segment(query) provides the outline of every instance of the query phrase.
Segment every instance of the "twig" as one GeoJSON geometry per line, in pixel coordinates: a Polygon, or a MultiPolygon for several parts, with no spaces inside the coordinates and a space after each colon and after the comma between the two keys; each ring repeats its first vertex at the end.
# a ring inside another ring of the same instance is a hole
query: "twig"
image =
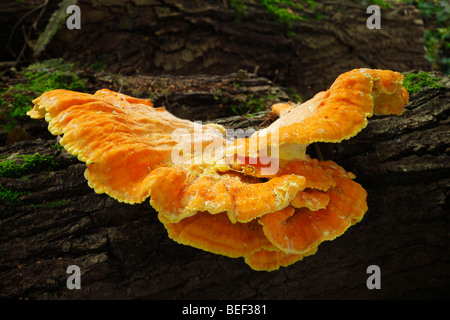
{"type": "Polygon", "coordinates": [[[14,61],[3,61],[1,62],[0,63],[0,69],[7,69],[16,65],[16,62],[14,61]]]}
{"type": "MultiPolygon", "coordinates": [[[[42,4],[30,10],[23,15],[16,23],[11,30],[8,37],[7,43],[5,48],[12,54],[15,59],[16,57],[16,65],[20,60],[22,56],[26,47],[27,43],[25,43],[20,52],[17,56],[10,46],[10,43],[13,36],[17,28],[28,16],[32,14],[36,11],[42,9],[46,7],[48,3],[48,0],[45,0],[42,4]]],[[[35,21],[36,25],[38,20],[42,17],[44,10],[42,10],[38,17],[37,21],[35,21]]],[[[27,41],[27,38],[25,38],[25,42],[27,41]]]]}
{"type": "Polygon", "coordinates": [[[313,143],[313,145],[316,155],[317,159],[321,161],[324,161],[324,159],[321,152],[319,145],[317,143],[313,143]]]}

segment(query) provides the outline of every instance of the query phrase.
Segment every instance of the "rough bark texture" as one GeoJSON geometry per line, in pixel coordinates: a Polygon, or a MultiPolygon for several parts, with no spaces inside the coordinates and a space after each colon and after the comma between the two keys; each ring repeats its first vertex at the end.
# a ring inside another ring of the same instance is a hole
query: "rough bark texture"
{"type": "MultiPolygon", "coordinates": [[[[321,145],[322,154],[355,174],[368,193],[369,210],[363,220],[334,241],[321,244],[317,253],[291,266],[270,273],[253,271],[241,260],[216,255],[178,244],[168,238],[165,230],[148,202],[133,206],[119,203],[105,195],[97,195],[88,186],[83,174],[86,166],[55,146],[57,141],[41,131],[46,122],[21,123],[21,127],[40,140],[16,141],[24,138],[11,133],[5,139],[9,144],[0,148],[0,161],[7,157],[21,162],[19,155],[36,153],[54,156],[51,166],[14,178],[0,177],[1,191],[11,190],[19,197],[15,200],[0,200],[0,298],[57,299],[141,298],[154,299],[334,299],[449,298],[450,287],[449,204],[450,184],[449,89],[424,89],[412,97],[406,113],[400,117],[373,118],[366,129],[356,137],[339,145],[321,145]],[[82,290],[70,290],[66,287],[67,267],[73,264],[80,266],[82,290]],[[381,290],[368,290],[366,268],[377,264],[381,271],[381,290]]],[[[237,22],[235,10],[225,5],[228,1],[130,0],[79,0],[82,15],[81,30],[68,30],[63,24],[40,57],[59,57],[79,61],[82,66],[105,65],[114,73],[161,75],[125,77],[84,71],[83,78],[90,79],[86,90],[91,91],[104,87],[140,97],[151,98],[156,106],[164,106],[177,116],[194,120],[215,121],[230,127],[260,126],[266,119],[266,112],[253,117],[232,116],[231,106],[249,110],[260,105],[287,99],[287,93],[266,79],[243,72],[228,75],[240,69],[254,71],[282,86],[296,89],[304,99],[328,87],[338,74],[359,66],[403,71],[413,69],[426,70],[430,67],[424,56],[423,24],[418,11],[402,3],[382,11],[382,27],[379,31],[366,29],[366,7],[351,1],[322,1],[316,12],[306,12],[310,20],[293,22],[291,29],[280,23],[259,5],[248,2],[248,14],[237,22]],[[316,18],[317,13],[324,14],[320,22],[316,18]],[[198,76],[198,73],[223,76],[198,76]],[[193,77],[175,77],[182,74],[193,77]]],[[[58,1],[48,1],[44,11],[40,1],[25,0],[19,9],[14,2],[5,2],[0,9],[3,32],[0,39],[4,45],[12,33],[7,53],[1,56],[5,66],[31,52],[36,38],[58,5],[58,1]]]]}
{"type": "MultiPolygon", "coordinates": [[[[17,142],[0,148],[0,157],[36,153],[53,155],[57,162],[52,168],[30,173],[20,178],[0,178],[1,187],[24,192],[15,204],[0,203],[0,298],[75,299],[121,298],[170,299],[379,299],[450,298],[450,228],[449,207],[450,185],[450,103],[450,89],[424,89],[414,95],[404,115],[371,119],[367,128],[354,138],[339,145],[321,145],[324,158],[331,159],[357,175],[357,180],[367,189],[369,210],[363,220],[334,241],[322,243],[317,253],[291,266],[270,273],[253,271],[240,259],[232,259],[177,244],[168,238],[165,230],[148,202],[134,206],[119,203],[105,195],[97,195],[88,187],[83,175],[85,165],[54,146],[57,140],[37,140],[17,142]],[[73,263],[81,268],[81,290],[68,290],[66,268],[73,263]],[[366,285],[369,265],[379,265],[381,272],[381,289],[369,290],[366,285]]],[[[197,89],[184,81],[185,97],[175,90],[165,92],[165,101],[181,101],[182,96],[195,105],[195,98],[208,96],[199,84],[202,78],[196,78],[197,89]]],[[[266,118],[262,115],[254,118],[230,117],[219,121],[232,127],[259,124],[266,118]]],[[[240,87],[244,93],[258,93],[259,88],[270,88],[278,98],[283,99],[283,92],[261,78],[257,78],[261,85],[240,87]]],[[[216,77],[203,79],[210,85],[227,84],[236,75],[222,78],[216,77]]],[[[181,88],[185,78],[171,78],[175,88],[181,88]]],[[[156,79],[143,77],[139,81],[145,88],[156,79]]],[[[222,85],[223,91],[233,91],[237,87],[222,85]]],[[[210,104],[218,103],[213,94],[209,93],[210,104]]],[[[249,84],[256,80],[250,75],[249,84]]]]}
{"type": "MultiPolygon", "coordinates": [[[[77,4],[81,7],[81,29],[68,30],[64,23],[41,55],[45,58],[62,56],[66,59],[78,61],[83,65],[100,64],[107,65],[110,72],[126,74],[168,74],[181,75],[205,73],[210,75],[227,74],[242,69],[260,74],[283,86],[296,89],[305,100],[317,92],[323,90],[341,73],[357,67],[365,67],[405,71],[413,69],[426,70],[431,67],[424,57],[424,30],[419,11],[410,5],[396,2],[392,7],[381,10],[381,29],[367,29],[366,22],[370,15],[366,13],[367,5],[359,4],[355,1],[321,1],[314,10],[298,11],[291,9],[303,17],[307,17],[308,21],[293,21],[291,28],[277,21],[274,15],[266,11],[258,1],[247,1],[247,14],[239,17],[235,9],[227,5],[228,1],[214,0],[129,0],[125,1],[109,0],[79,0],[77,4]]],[[[44,30],[43,23],[49,19],[56,6],[55,1],[49,1],[48,9],[41,17],[38,30],[44,30]]]]}

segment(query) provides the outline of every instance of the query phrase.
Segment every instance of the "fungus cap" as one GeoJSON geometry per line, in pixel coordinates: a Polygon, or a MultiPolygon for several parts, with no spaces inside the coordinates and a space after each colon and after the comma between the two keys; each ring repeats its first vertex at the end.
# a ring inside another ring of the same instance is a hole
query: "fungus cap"
{"type": "Polygon", "coordinates": [[[336,187],[330,189],[327,193],[330,198],[329,204],[325,208],[313,211],[305,207],[298,209],[291,206],[279,211],[268,214],[260,218],[258,221],[263,227],[264,233],[272,244],[285,253],[296,254],[303,254],[318,246],[322,242],[328,240],[332,240],[344,233],[350,226],[360,221],[367,210],[366,198],[367,194],[365,190],[357,183],[347,178],[336,178],[336,187]]]}
{"type": "Polygon", "coordinates": [[[400,73],[387,70],[356,69],[340,75],[327,91],[319,92],[311,99],[295,107],[290,104],[278,104],[273,107],[274,112],[282,116],[266,128],[255,133],[249,138],[236,140],[234,152],[242,156],[256,157],[261,151],[274,147],[279,148],[279,157],[286,160],[304,159],[307,146],[314,142],[329,142],[336,143],[354,136],[367,126],[367,118],[375,114],[383,115],[390,114],[401,114],[404,110],[404,106],[408,101],[408,94],[402,86],[403,77],[400,73]]]}
{"type": "Polygon", "coordinates": [[[216,140],[223,141],[223,132],[219,126],[203,126],[193,122],[177,118],[162,108],[153,108],[152,103],[148,100],[134,98],[126,95],[104,89],[98,91],[93,95],[63,90],[55,90],[45,93],[34,101],[34,108],[27,114],[33,118],[45,118],[49,125],[49,131],[55,135],[65,134],[59,143],[73,155],[78,156],[79,160],[87,163],[85,174],[90,186],[98,193],[106,193],[119,201],[132,204],[141,202],[150,196],[148,186],[152,171],[157,168],[171,165],[173,156],[172,151],[179,142],[174,139],[172,133],[176,130],[181,130],[190,136],[189,143],[196,144],[195,133],[200,132],[201,136],[207,138],[201,142],[205,144],[216,140]]]}
{"type": "Polygon", "coordinates": [[[27,113],[32,118],[45,118],[50,132],[56,135],[64,135],[60,142],[66,150],[88,164],[85,175],[89,185],[98,193],[106,193],[117,200],[133,204],[150,197],[150,203],[158,212],[158,217],[173,240],[207,251],[231,257],[241,257],[252,269],[270,271],[293,263],[315,253],[321,242],[334,239],[355,223],[359,222],[367,210],[366,191],[353,180],[355,176],[332,161],[318,161],[305,154],[306,147],[313,142],[339,142],[355,135],[367,125],[367,118],[375,114],[401,114],[409,96],[402,86],[402,77],[399,73],[387,70],[355,69],[338,77],[329,90],[321,92],[303,104],[282,103],[272,106],[272,112],[279,115],[279,119],[250,137],[232,142],[226,140],[224,127],[214,124],[203,125],[178,118],[161,108],[154,108],[150,100],[136,98],[105,89],[89,94],[63,90],[52,90],[34,100],[34,108],[27,113]],[[268,171],[267,160],[276,167],[276,171],[268,171]]]}

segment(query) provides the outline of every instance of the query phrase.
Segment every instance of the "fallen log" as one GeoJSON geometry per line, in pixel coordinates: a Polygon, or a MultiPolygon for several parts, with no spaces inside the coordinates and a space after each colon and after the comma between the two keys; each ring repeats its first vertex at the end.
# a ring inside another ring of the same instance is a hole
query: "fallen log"
{"type": "MultiPolygon", "coordinates": [[[[169,239],[155,212],[147,201],[138,205],[126,205],[104,195],[98,195],[89,188],[83,174],[86,166],[60,148],[56,140],[30,140],[13,143],[0,148],[1,161],[13,160],[21,168],[0,177],[2,196],[0,204],[0,297],[19,299],[392,299],[450,298],[450,243],[449,239],[450,151],[450,90],[446,88],[425,88],[412,96],[403,116],[376,117],[370,118],[368,127],[357,136],[340,144],[320,145],[322,156],[335,161],[347,170],[356,174],[356,179],[368,192],[369,210],[363,220],[334,241],[321,244],[316,254],[290,266],[271,272],[255,272],[240,259],[232,259],[178,244],[169,239]],[[67,270],[72,264],[80,268],[81,289],[70,290],[66,282],[71,275],[67,270]],[[370,266],[379,266],[381,289],[369,288],[370,266]],[[22,156],[40,154],[32,159],[22,156]]],[[[190,101],[195,109],[195,96],[217,104],[216,94],[203,91],[204,86],[184,85],[181,77],[159,79],[180,89],[166,91],[154,99],[156,107],[172,101],[172,110],[181,110],[182,101],[190,101]]],[[[267,118],[265,113],[255,117],[228,116],[216,121],[230,127],[258,126],[267,118]]],[[[251,86],[227,86],[235,76],[203,79],[211,86],[214,82],[223,93],[228,87],[230,96],[248,93],[251,86]]],[[[286,98],[281,90],[260,77],[258,87],[272,90],[280,101],[286,98]]],[[[138,81],[145,87],[157,78],[143,78],[138,81]]],[[[251,75],[247,81],[257,81],[251,75]]]]}

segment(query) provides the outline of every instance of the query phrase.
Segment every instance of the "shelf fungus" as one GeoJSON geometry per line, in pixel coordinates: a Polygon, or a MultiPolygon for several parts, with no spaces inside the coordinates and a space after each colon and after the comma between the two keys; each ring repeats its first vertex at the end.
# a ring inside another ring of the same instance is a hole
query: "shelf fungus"
{"type": "Polygon", "coordinates": [[[403,77],[399,73],[387,70],[355,69],[339,76],[327,91],[321,92],[303,104],[283,103],[274,105],[271,110],[279,116],[271,125],[248,136],[239,136],[216,124],[203,124],[177,118],[162,108],[155,108],[149,100],[139,99],[105,89],[99,90],[94,95],[64,90],[52,90],[34,100],[34,108],[27,114],[33,118],[45,118],[53,135],[63,135],[60,143],[69,152],[88,164],[84,175],[96,193],[105,193],[119,201],[131,204],[140,203],[149,198],[170,238],[179,243],[234,258],[241,257],[252,269],[270,271],[293,263],[315,253],[322,241],[334,239],[342,234],[351,226],[360,221],[367,210],[366,191],[354,180],[355,176],[332,161],[320,161],[307,155],[305,150],[309,144],[316,142],[336,143],[354,136],[367,125],[367,118],[373,115],[402,114],[409,95],[402,86],[403,77]]]}

